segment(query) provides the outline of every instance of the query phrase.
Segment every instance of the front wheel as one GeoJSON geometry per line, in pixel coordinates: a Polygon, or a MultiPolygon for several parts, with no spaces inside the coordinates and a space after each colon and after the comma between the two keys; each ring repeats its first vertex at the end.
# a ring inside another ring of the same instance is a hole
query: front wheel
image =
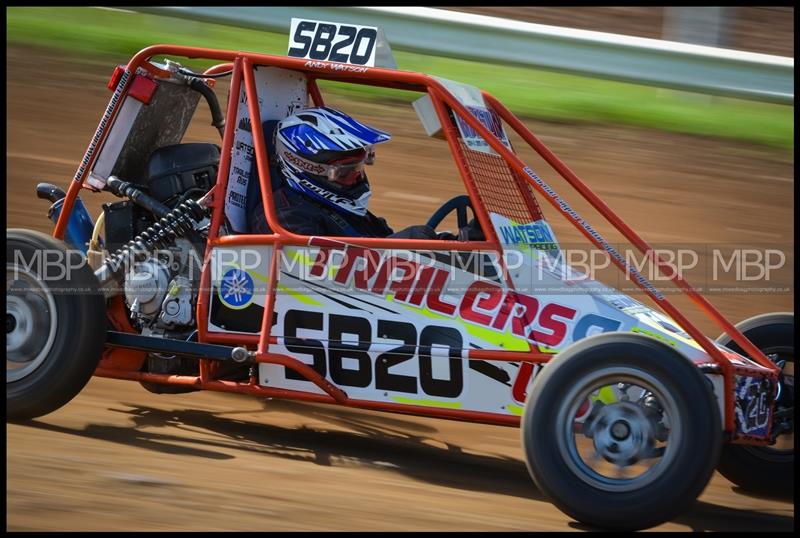
{"type": "Polygon", "coordinates": [[[52,412],[70,401],[88,382],[102,354],[106,332],[105,301],[94,275],[80,252],[69,249],[65,243],[44,234],[30,230],[9,229],[7,235],[7,420],[23,420],[33,418],[52,412]]]}
{"type": "MultiPolygon", "coordinates": [[[[794,313],[773,313],[753,317],[737,324],[736,328],[770,359],[780,366],[782,372],[779,379],[779,392],[776,402],[773,432],[778,431],[775,443],[769,446],[727,445],[723,447],[718,468],[721,474],[744,489],[757,493],[781,496],[794,496],[794,442],[793,437],[794,369],[794,313]]],[[[747,354],[728,336],[724,334],[717,338],[718,342],[739,353],[747,354]]]]}
{"type": "Polygon", "coordinates": [[[534,381],[522,420],[522,439],[529,471],[538,487],[563,512],[586,524],[610,529],[629,530],[651,527],[673,518],[691,505],[707,484],[717,463],[721,442],[721,421],[711,387],[697,368],[680,353],[663,343],[642,335],[615,333],[606,333],[581,340],[562,352],[544,367],[539,378],[534,381]]]}

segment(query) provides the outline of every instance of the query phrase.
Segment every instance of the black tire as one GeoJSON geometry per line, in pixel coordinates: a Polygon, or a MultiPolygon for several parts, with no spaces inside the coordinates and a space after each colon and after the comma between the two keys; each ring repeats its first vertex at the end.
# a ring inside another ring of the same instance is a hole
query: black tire
{"type": "MultiPolygon", "coordinates": [[[[793,424],[791,433],[779,437],[775,446],[755,446],[727,444],[723,446],[718,468],[719,472],[729,480],[744,489],[756,493],[782,497],[787,496],[794,497],[794,479],[793,424]]],[[[736,324],[737,329],[765,354],[777,354],[779,360],[785,361],[784,372],[780,380],[782,394],[779,398],[777,408],[782,409],[793,407],[794,395],[793,382],[794,344],[794,313],[771,313],[753,317],[736,324]],[[791,377],[791,383],[785,383],[787,377],[791,377]]],[[[738,345],[723,333],[716,341],[739,353],[746,355],[738,345]]]]}
{"type": "Polygon", "coordinates": [[[522,419],[522,439],[529,471],[538,488],[563,512],[587,525],[618,530],[632,530],[650,527],[671,519],[686,510],[705,488],[716,466],[722,441],[720,416],[711,385],[690,361],[668,345],[642,335],[618,333],[606,333],[586,338],[572,345],[547,364],[533,384],[522,419]],[[657,461],[647,471],[634,478],[608,476],[593,467],[598,461],[587,463],[580,451],[593,452],[629,471],[635,470],[636,451],[644,449],[652,456],[641,461],[657,461]],[[626,392],[632,399],[628,402],[597,397],[588,418],[581,418],[580,406],[595,389],[612,390],[620,379],[633,384],[626,392]],[[653,420],[653,406],[633,401],[645,395],[648,389],[668,417],[670,428],[666,428],[662,420],[653,420]],[[654,439],[656,433],[667,438],[660,457],[639,439],[654,439]],[[593,436],[588,442],[583,438],[590,430],[593,436]]]}
{"type": "Polygon", "coordinates": [[[82,390],[94,372],[103,351],[107,326],[105,301],[93,272],[80,252],[68,247],[64,242],[32,230],[8,229],[7,235],[7,420],[20,421],[42,416],[63,406],[82,390]],[[66,266],[58,260],[66,260],[66,266]]]}

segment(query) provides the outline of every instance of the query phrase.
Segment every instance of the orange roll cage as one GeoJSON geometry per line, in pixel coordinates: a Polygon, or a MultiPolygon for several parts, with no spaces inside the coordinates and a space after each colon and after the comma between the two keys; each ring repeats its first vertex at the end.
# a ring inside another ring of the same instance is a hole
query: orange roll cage
{"type": "MultiPolygon", "coordinates": [[[[273,253],[260,335],[208,332],[207,327],[209,304],[210,267],[204,264],[196,310],[199,342],[230,344],[255,348],[256,362],[281,364],[297,371],[325,391],[324,395],[258,386],[254,375],[248,382],[213,380],[213,360],[201,359],[198,377],[146,373],[138,371],[145,356],[145,352],[109,347],[95,372],[97,376],[191,386],[201,389],[254,394],[261,396],[341,404],[373,409],[516,426],[520,424],[520,417],[349,399],[345,393],[298,359],[269,351],[276,340],[270,331],[274,311],[278,253],[286,245],[309,245],[313,238],[295,234],[280,225],[272,196],[267,147],[262,129],[253,129],[253,139],[263,205],[272,234],[219,236],[229,172],[237,106],[236,99],[231,99],[228,106],[217,180],[212,192],[212,215],[205,256],[207,262],[214,247],[241,245],[273,245],[273,253]]],[[[422,92],[429,95],[478,220],[486,236],[486,241],[458,243],[453,241],[339,237],[329,239],[363,247],[459,251],[486,250],[502,253],[501,245],[468,171],[468,166],[458,148],[458,131],[449,114],[449,109],[479,134],[513,171],[560,212],[559,198],[545,190],[526,165],[476,118],[434,77],[419,73],[372,67],[357,71],[331,70],[332,63],[254,53],[156,44],[137,53],[127,64],[126,71],[133,74],[140,67],[156,76],[167,77],[168,73],[149,63],[156,54],[223,61],[204,73],[212,74],[233,70],[229,95],[238,95],[243,84],[246,92],[251,123],[261,126],[254,76],[254,66],[271,66],[303,72],[307,75],[309,96],[318,107],[325,104],[316,82],[320,79],[422,92]]],[[[642,253],[652,255],[653,249],[537,138],[530,130],[493,96],[483,91],[484,100],[510,127],[628,240],[642,253]]],[[[635,279],[631,279],[664,311],[674,319],[710,356],[723,374],[725,399],[724,430],[729,433],[735,431],[733,392],[734,375],[739,369],[669,301],[635,279]]],[[[754,360],[777,378],[779,369],[698,292],[656,255],[653,261],[660,272],[680,288],[704,314],[727,334],[754,360]]],[[[68,190],[53,236],[63,238],[73,206],[107,133],[102,122],[68,190]]],[[[545,363],[553,357],[551,353],[490,350],[469,350],[468,359],[545,363]]],[[[134,332],[126,318],[123,301],[116,297],[109,304],[109,317],[117,331],[134,332]]],[[[574,218],[566,217],[593,245],[605,250],[603,244],[574,218]]],[[[105,127],[112,123],[117,111],[113,98],[106,111],[105,127]]],[[[616,266],[629,276],[630,269],[625,263],[611,256],[616,266]]],[[[132,76],[115,93],[118,99],[128,91],[132,76]]]]}

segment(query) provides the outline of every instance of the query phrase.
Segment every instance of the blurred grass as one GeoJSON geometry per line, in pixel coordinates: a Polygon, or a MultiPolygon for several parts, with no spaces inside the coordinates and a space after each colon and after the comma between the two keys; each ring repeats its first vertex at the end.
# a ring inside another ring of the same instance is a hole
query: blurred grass
{"type": "MultiPolygon", "coordinates": [[[[423,72],[475,85],[493,94],[519,116],[571,123],[604,123],[630,125],[698,135],[720,137],[789,149],[793,148],[794,125],[793,106],[779,105],[669,91],[645,86],[518,67],[484,64],[477,62],[395,51],[398,64],[404,70],[423,72]]],[[[70,51],[77,55],[111,58],[122,63],[145,46],[160,43],[238,50],[285,55],[287,46],[287,35],[159,16],[100,8],[10,7],[7,11],[7,45],[30,45],[70,51]]],[[[418,94],[396,90],[352,85],[322,84],[323,89],[342,95],[372,99],[411,102],[418,94]]],[[[199,68],[216,62],[187,61],[182,63],[199,68]]]]}

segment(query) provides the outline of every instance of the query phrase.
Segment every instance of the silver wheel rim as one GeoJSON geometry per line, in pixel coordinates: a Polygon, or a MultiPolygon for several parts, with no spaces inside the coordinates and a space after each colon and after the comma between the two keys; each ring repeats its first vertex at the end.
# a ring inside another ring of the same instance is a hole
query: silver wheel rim
{"type": "Polygon", "coordinates": [[[615,366],[593,371],[567,390],[556,413],[558,427],[556,443],[562,460],[573,474],[592,487],[608,492],[628,492],[643,488],[662,476],[676,456],[683,434],[677,403],[659,381],[646,372],[631,367],[615,366]],[[593,400],[593,416],[576,421],[576,417],[580,417],[579,409],[587,399],[593,400]],[[617,401],[609,401],[609,390],[613,393],[617,401]]]}
{"type": "Polygon", "coordinates": [[[7,263],[7,384],[24,378],[36,370],[46,359],[52,348],[56,333],[56,304],[52,293],[39,277],[26,269],[7,263]]]}

